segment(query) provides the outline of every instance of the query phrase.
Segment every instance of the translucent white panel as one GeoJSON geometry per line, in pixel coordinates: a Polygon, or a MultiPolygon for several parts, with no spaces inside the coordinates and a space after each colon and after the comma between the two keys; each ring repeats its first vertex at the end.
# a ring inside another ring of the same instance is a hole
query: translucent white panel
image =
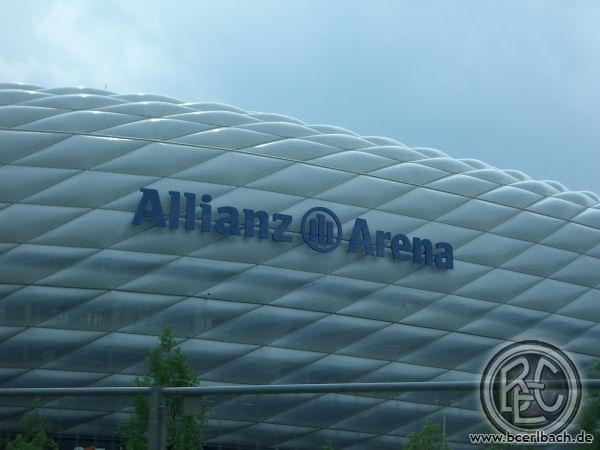
{"type": "Polygon", "coordinates": [[[482,352],[502,343],[502,341],[485,337],[456,333],[450,333],[424,346],[402,358],[401,362],[416,364],[430,365],[443,368],[454,368],[469,360],[482,352]]]}
{"type": "Polygon", "coordinates": [[[584,253],[591,249],[600,242],[600,230],[570,222],[559,229],[542,240],[540,243],[561,248],[567,250],[584,253]]]}
{"type": "Polygon", "coordinates": [[[379,330],[388,324],[383,322],[357,318],[332,315],[324,318],[314,322],[275,341],[271,345],[289,348],[293,348],[306,350],[321,351],[332,353],[379,330]]]}
{"type": "Polygon", "coordinates": [[[438,149],[431,148],[425,147],[416,147],[413,149],[431,158],[439,158],[437,157],[444,158],[449,157],[449,155],[442,151],[438,149]]]}
{"type": "Polygon", "coordinates": [[[85,213],[87,209],[44,206],[38,205],[14,204],[0,210],[0,241],[5,242],[9,242],[22,243],[41,235],[48,231],[85,213]]]}
{"type": "Polygon", "coordinates": [[[428,187],[450,193],[473,197],[496,188],[498,184],[496,184],[466,175],[455,174],[436,181],[429,183],[428,187]]]}
{"type": "Polygon", "coordinates": [[[537,201],[543,197],[535,193],[509,186],[502,186],[485,193],[484,193],[478,197],[484,200],[508,206],[519,208],[523,208],[537,201]]]}
{"type": "Polygon", "coordinates": [[[532,326],[549,314],[539,311],[507,305],[500,305],[498,308],[494,309],[471,322],[461,328],[463,332],[503,339],[508,339],[532,326]]]}
{"type": "Polygon", "coordinates": [[[600,229],[600,210],[593,208],[589,208],[580,214],[572,219],[573,221],[596,229],[600,229]]]}
{"type": "Polygon", "coordinates": [[[12,203],[43,190],[77,173],[77,171],[64,169],[43,168],[20,166],[9,166],[0,166],[0,201],[12,203]]]}
{"type": "MultiPolygon", "coordinates": [[[[187,135],[174,140],[176,142],[213,147],[224,149],[240,149],[254,146],[281,139],[272,135],[236,128],[216,128],[212,130],[187,135]]],[[[200,126],[200,124],[193,124],[196,126],[200,126]]]]}
{"type": "Polygon", "coordinates": [[[283,193],[308,197],[327,190],[344,182],[353,177],[355,175],[345,172],[303,164],[295,164],[248,184],[249,187],[283,193]]]}
{"type": "Polygon", "coordinates": [[[409,324],[422,327],[427,327],[448,330],[456,330],[464,325],[469,323],[486,313],[499,305],[495,303],[456,296],[452,295],[448,295],[402,320],[403,323],[409,324]]]}
{"type": "Polygon", "coordinates": [[[558,280],[590,287],[597,287],[600,279],[600,258],[596,258],[583,255],[578,258],[551,276],[553,278],[558,280]]]}
{"type": "MultiPolygon", "coordinates": [[[[277,136],[292,138],[306,136],[315,134],[315,130],[304,126],[286,122],[258,122],[256,123],[251,123],[243,125],[238,125],[239,128],[265,133],[277,136]]],[[[251,119],[247,116],[248,119],[251,119]]]]}
{"type": "Polygon", "coordinates": [[[246,151],[263,155],[283,158],[298,161],[304,161],[320,157],[341,151],[340,149],[336,147],[298,139],[288,139],[282,140],[280,139],[273,142],[267,143],[250,148],[244,149],[246,151]]]}
{"type": "Polygon", "coordinates": [[[472,228],[484,231],[488,231],[497,225],[506,221],[517,214],[519,210],[512,208],[475,199],[472,199],[438,218],[439,221],[466,228],[472,228]]]}
{"type": "Polygon", "coordinates": [[[0,351],[2,355],[3,364],[12,367],[28,367],[32,368],[54,360],[63,354],[79,347],[101,336],[101,333],[85,331],[57,330],[45,328],[30,328],[0,343],[0,351]]]}
{"type": "MultiPolygon", "coordinates": [[[[360,382],[370,383],[371,382],[394,382],[417,381],[428,381],[445,371],[442,369],[425,366],[408,364],[402,363],[392,362],[375,371],[371,372],[360,379],[360,382]]],[[[383,396],[383,393],[375,393],[372,395],[383,396]]],[[[396,393],[386,394],[396,396],[396,393]]]]}
{"type": "Polygon", "coordinates": [[[112,97],[119,99],[125,100],[129,102],[158,102],[178,104],[182,104],[182,101],[174,98],[163,95],[154,94],[146,93],[138,93],[134,94],[115,95],[112,97]]]}
{"type": "Polygon", "coordinates": [[[132,151],[122,156],[95,167],[96,170],[144,175],[163,176],[168,176],[221,154],[222,151],[204,148],[199,148],[163,143],[154,143],[144,146],[135,151],[132,151]]]}
{"type": "MultiPolygon", "coordinates": [[[[120,197],[102,206],[105,208],[126,211],[135,212],[142,197],[139,188],[144,187],[154,189],[158,191],[160,196],[163,212],[169,211],[171,198],[167,191],[174,191],[196,193],[198,204],[200,199],[203,194],[207,193],[216,199],[223,194],[232,190],[232,186],[184,180],[175,178],[162,177],[157,181],[150,183],[140,183],[127,194],[120,197]]],[[[106,176],[121,177],[124,179],[138,179],[142,178],[141,176],[126,174],[127,175],[106,173],[106,176]]],[[[180,195],[181,211],[185,211],[184,207],[185,195],[180,195]]],[[[157,177],[152,177],[151,180],[157,180],[157,177]]],[[[196,217],[200,217],[198,212],[196,217]]]]}
{"type": "Polygon", "coordinates": [[[192,369],[198,373],[202,373],[252,351],[256,349],[257,345],[242,344],[226,342],[221,342],[212,340],[188,339],[179,345],[179,347],[186,358],[192,369]]]}
{"type": "Polygon", "coordinates": [[[600,325],[596,325],[593,327],[588,329],[581,333],[572,340],[566,344],[565,348],[571,351],[585,353],[589,355],[593,355],[596,357],[600,357],[600,347],[597,345],[600,340],[600,325]]]}
{"type": "MultiPolygon", "coordinates": [[[[103,250],[92,255],[78,264],[72,264],[64,270],[44,279],[44,284],[59,286],[84,287],[90,288],[109,289],[115,288],[130,280],[141,276],[175,259],[173,256],[158,255],[110,250],[103,250]]],[[[85,252],[89,254],[92,250],[84,249],[69,249],[70,252],[85,252]]]]}
{"type": "Polygon", "coordinates": [[[469,165],[475,169],[478,170],[482,169],[484,170],[491,169],[495,169],[488,164],[476,159],[461,158],[459,161],[463,162],[469,165]]]}
{"type": "Polygon", "coordinates": [[[514,186],[519,188],[533,192],[543,196],[550,196],[559,193],[560,191],[554,187],[542,182],[533,180],[528,180],[515,183],[514,182],[514,186]]]}
{"type": "Polygon", "coordinates": [[[0,255],[0,279],[2,282],[15,283],[31,283],[71,265],[92,254],[95,251],[91,249],[82,249],[63,247],[23,244],[0,255]]]}
{"type": "Polygon", "coordinates": [[[209,129],[210,126],[196,123],[174,120],[158,118],[152,118],[117,126],[99,128],[96,133],[99,134],[120,137],[140,138],[156,140],[168,140],[197,133],[209,129]]]}
{"type": "Polygon", "coordinates": [[[410,161],[414,161],[423,159],[424,155],[416,151],[405,147],[392,145],[387,146],[371,147],[362,150],[364,152],[398,161],[406,162],[410,161]]]}
{"type": "Polygon", "coordinates": [[[574,203],[581,206],[586,207],[590,207],[598,204],[599,202],[596,194],[591,192],[587,192],[562,192],[554,196],[553,198],[562,199],[570,203],[574,203]]]}
{"type": "Polygon", "coordinates": [[[553,314],[543,320],[528,328],[516,337],[517,340],[526,340],[530,339],[539,340],[561,346],[581,335],[585,331],[593,327],[595,323],[590,321],[577,319],[553,314]]]}
{"type": "MultiPolygon", "coordinates": [[[[91,171],[84,171],[62,182],[54,181],[53,185],[36,194],[30,196],[25,200],[30,203],[60,206],[83,207],[97,207],[139,190],[140,187],[145,186],[157,178],[152,177],[91,171]]],[[[25,168],[29,171],[39,171],[45,175],[48,171],[58,171],[58,169],[25,168]]],[[[61,178],[65,178],[65,171],[61,171],[61,178]]],[[[0,180],[2,168],[0,168],[0,180]]],[[[58,178],[55,174],[54,179],[58,178]]]]}
{"type": "Polygon", "coordinates": [[[456,256],[461,260],[489,266],[496,267],[522,252],[533,244],[527,241],[519,240],[488,233],[484,233],[456,250],[456,256]]]}
{"type": "Polygon", "coordinates": [[[418,267],[418,269],[402,277],[400,275],[395,283],[419,289],[425,289],[448,293],[465,285],[471,281],[477,279],[490,271],[489,267],[456,260],[454,269],[450,270],[440,269],[425,266],[421,266],[407,262],[399,263],[408,266],[418,267]]]}
{"type": "Polygon", "coordinates": [[[190,298],[163,309],[156,313],[143,318],[137,322],[125,327],[122,331],[136,333],[159,335],[166,327],[172,328],[176,336],[191,337],[201,334],[213,328],[253,309],[256,306],[242,303],[227,302],[209,299],[190,298]]]}
{"type": "MultiPolygon", "coordinates": [[[[98,248],[108,248],[114,244],[142,231],[143,227],[131,227],[132,215],[129,213],[96,209],[84,214],[76,209],[78,218],[72,217],[62,225],[56,223],[52,230],[44,234],[40,233],[31,241],[38,244],[98,248]]],[[[71,210],[75,208],[65,208],[53,207],[33,206],[31,207],[57,210],[66,209],[71,210]]],[[[2,215],[0,211],[0,224],[2,215]]]]}
{"type": "Polygon", "coordinates": [[[269,383],[305,365],[322,357],[322,353],[285,349],[264,346],[256,350],[238,358],[204,374],[202,379],[211,380],[215,380],[223,382],[254,383],[260,384],[269,383]]]}
{"type": "Polygon", "coordinates": [[[538,214],[523,211],[514,216],[491,230],[494,233],[517,239],[526,240],[532,242],[538,242],[561,227],[565,225],[565,221],[538,214]]]}
{"type": "Polygon", "coordinates": [[[421,185],[448,176],[448,172],[436,169],[416,163],[403,163],[370,172],[371,175],[414,185],[421,185]]]}
{"type": "MultiPolygon", "coordinates": [[[[257,155],[252,155],[234,152],[226,152],[221,155],[186,169],[173,175],[175,177],[200,181],[242,186],[248,183],[262,178],[269,174],[281,169],[291,164],[291,162],[273,158],[262,157],[257,155]]],[[[209,152],[217,150],[205,149],[209,152]]]]}
{"type": "Polygon", "coordinates": [[[363,136],[363,138],[377,145],[396,145],[401,144],[400,142],[391,138],[379,136],[363,136]]]}
{"type": "Polygon", "coordinates": [[[538,202],[527,207],[528,210],[555,217],[566,220],[570,219],[585,209],[584,207],[568,201],[553,197],[545,198],[538,202]]]}
{"type": "MultiPolygon", "coordinates": [[[[111,96],[115,94],[113,92],[101,89],[87,87],[77,86],[68,86],[66,87],[49,88],[39,89],[39,92],[54,94],[62,95],[67,94],[91,94],[103,96],[111,96]]],[[[114,97],[113,96],[113,100],[118,101],[114,97]]]]}
{"type": "MultiPolygon", "coordinates": [[[[143,294],[128,292],[111,291],[101,295],[94,294],[95,298],[89,301],[84,297],[78,301],[79,305],[71,305],[74,307],[59,314],[55,313],[53,317],[42,324],[46,327],[89,330],[110,331],[116,330],[130,323],[134,322],[159,310],[167,307],[180,299],[179,297],[143,294]]],[[[69,291],[80,291],[72,288],[62,290],[69,291]]],[[[69,295],[73,297],[74,293],[69,295]]]]}
{"type": "Polygon", "coordinates": [[[353,381],[369,372],[377,369],[386,364],[384,361],[340,355],[336,355],[330,354],[292,373],[277,380],[277,384],[300,383],[341,383],[353,381]]]}
{"type": "Polygon", "coordinates": [[[3,143],[2,151],[0,153],[0,164],[7,164],[18,159],[63,140],[68,136],[62,134],[35,132],[30,132],[7,130],[0,130],[0,138],[3,143]]]}
{"type": "Polygon", "coordinates": [[[487,273],[479,276],[472,282],[456,290],[455,293],[458,295],[486,300],[500,302],[505,302],[532,286],[542,279],[539,277],[501,269],[493,269],[487,273]]]}
{"type": "Polygon", "coordinates": [[[509,304],[551,312],[556,312],[576,298],[581,295],[588,289],[583,286],[579,286],[551,279],[544,279],[539,283],[528,289],[515,297],[509,301],[509,304]]]}
{"type": "Polygon", "coordinates": [[[338,312],[344,314],[362,317],[396,322],[425,307],[443,296],[444,294],[398,286],[388,286],[374,292],[338,312]]]}
{"type": "Polygon", "coordinates": [[[9,128],[36,121],[48,117],[62,113],[64,111],[48,108],[20,106],[2,106],[0,109],[0,126],[2,127],[9,128]]]}
{"type": "Polygon", "coordinates": [[[405,261],[394,261],[387,257],[382,258],[373,256],[362,256],[362,253],[357,252],[352,254],[360,256],[333,272],[334,275],[361,280],[382,283],[393,283],[419,270],[423,270],[422,266],[405,261]]]}
{"type": "Polygon", "coordinates": [[[369,358],[374,358],[384,360],[393,361],[401,357],[421,348],[427,344],[441,337],[448,332],[402,324],[392,324],[375,333],[347,346],[339,351],[339,353],[369,358]]]}
{"type": "MultiPolygon", "coordinates": [[[[213,125],[217,127],[225,127],[250,124],[256,123],[260,121],[247,115],[229,111],[211,111],[201,112],[195,111],[182,114],[169,115],[171,119],[181,120],[206,124],[213,125]]],[[[267,131],[263,131],[259,129],[255,131],[260,131],[272,134],[267,131]]]]}
{"type": "Polygon", "coordinates": [[[77,132],[82,133],[87,132],[91,132],[119,125],[137,121],[139,118],[134,116],[96,111],[75,111],[43,119],[23,125],[22,128],[29,130],[56,131],[57,132],[77,132]]]}
{"type": "Polygon", "coordinates": [[[194,111],[193,109],[184,106],[162,101],[147,101],[143,102],[123,102],[115,103],[116,106],[111,106],[102,108],[103,111],[114,112],[118,113],[138,116],[153,117],[157,118],[174,115],[190,113],[194,111]]]}
{"type": "Polygon", "coordinates": [[[181,105],[191,108],[198,111],[229,111],[244,114],[248,113],[241,109],[234,106],[221,103],[211,102],[196,102],[194,103],[182,103],[181,105]]]}
{"type": "Polygon", "coordinates": [[[325,314],[315,312],[268,306],[263,306],[224,323],[202,334],[202,338],[211,339],[219,341],[230,341],[250,344],[271,345],[289,348],[311,349],[304,346],[285,345],[285,340],[290,339],[289,334],[296,330],[320,319],[325,314]],[[284,342],[280,339],[284,335],[284,342]]]}
{"type": "Polygon", "coordinates": [[[306,140],[334,146],[345,149],[352,150],[372,147],[373,144],[359,137],[346,134],[322,134],[320,135],[310,136],[305,138],[306,140]]]}
{"type": "Polygon", "coordinates": [[[50,96],[50,95],[39,92],[33,90],[15,89],[2,89],[0,92],[0,105],[9,105],[23,103],[27,102],[32,100],[45,98],[50,96]]]}
{"type": "Polygon", "coordinates": [[[311,163],[323,166],[359,173],[366,173],[395,163],[395,161],[391,159],[358,151],[349,150],[311,160],[311,163]]]}
{"type": "MultiPolygon", "coordinates": [[[[113,249],[120,250],[145,252],[175,255],[187,255],[215,241],[220,240],[226,237],[215,233],[201,233],[197,231],[174,230],[168,228],[150,227],[150,229],[147,224],[139,227],[139,233],[123,241],[117,243],[112,246],[113,249]]],[[[222,259],[226,259],[224,255],[220,255],[222,259]]],[[[233,239],[228,236],[228,240],[233,239]]]]}
{"type": "Polygon", "coordinates": [[[546,277],[549,276],[578,257],[577,253],[570,252],[546,246],[536,244],[503,264],[501,268],[538,275],[546,277]]]}
{"type": "Polygon", "coordinates": [[[472,170],[467,173],[469,176],[482,179],[499,185],[514,184],[517,180],[505,172],[494,169],[481,169],[479,170],[472,170]]]}
{"type": "Polygon", "coordinates": [[[427,166],[448,172],[460,174],[461,173],[472,171],[473,167],[459,160],[454,159],[449,157],[447,158],[430,158],[417,160],[419,164],[427,166]]]}
{"type": "MultiPolygon", "coordinates": [[[[86,345],[80,345],[79,349],[70,352],[62,357],[54,359],[43,367],[48,369],[85,370],[97,367],[107,372],[115,372],[137,361],[143,360],[150,350],[158,345],[158,339],[153,336],[144,336],[132,334],[116,333],[111,333],[86,345]]],[[[87,333],[96,336],[101,333],[68,331],[68,333],[87,333]]]]}
{"type": "Polygon", "coordinates": [[[340,248],[336,251],[319,255],[315,255],[314,251],[299,242],[300,238],[296,238],[296,247],[286,251],[280,255],[266,261],[265,264],[280,267],[297,270],[316,272],[327,274],[343,266],[360,257],[357,253],[347,253],[347,243],[343,242],[340,244],[340,248]]]}
{"type": "Polygon", "coordinates": [[[70,109],[92,109],[101,108],[112,105],[117,105],[123,103],[123,102],[115,98],[104,95],[99,95],[89,92],[88,93],[80,92],[78,93],[74,93],[51,96],[53,97],[40,98],[22,103],[23,105],[42,106],[47,108],[70,109]]]}
{"type": "Polygon", "coordinates": [[[385,204],[378,206],[381,210],[432,220],[468,201],[468,198],[438,191],[418,187],[410,191],[406,194],[385,204]]]}
{"type": "MultiPolygon", "coordinates": [[[[423,224],[423,225],[411,231],[410,234],[417,236],[423,236],[433,241],[442,241],[451,243],[454,248],[458,248],[467,242],[471,242],[483,233],[479,231],[467,228],[459,227],[439,222],[430,221],[423,224]]],[[[404,232],[401,228],[399,231],[404,232]]]]}
{"type": "Polygon", "coordinates": [[[287,122],[302,125],[306,125],[305,123],[299,120],[286,115],[281,114],[269,113],[257,112],[253,112],[247,115],[256,118],[265,122],[287,122]]]}
{"type": "Polygon", "coordinates": [[[200,295],[210,295],[211,297],[228,300],[243,301],[257,303],[268,303],[308,284],[320,277],[321,274],[297,271],[273,267],[260,266],[251,269],[233,278],[227,280],[217,285],[209,287],[209,291],[200,293],[200,295]]]}
{"type": "Polygon", "coordinates": [[[64,317],[63,313],[69,309],[79,305],[101,294],[103,291],[88,289],[59,288],[46,286],[26,286],[0,301],[0,325],[31,326],[57,316],[64,317]]]}
{"type": "Polygon", "coordinates": [[[101,378],[106,376],[106,373],[98,372],[85,372],[81,371],[73,372],[66,370],[34,369],[12,380],[5,384],[6,387],[17,388],[23,388],[30,387],[41,388],[48,387],[50,388],[87,386],[101,378]]]}
{"type": "Polygon", "coordinates": [[[217,199],[213,200],[213,209],[218,206],[232,206],[242,210],[249,207],[255,210],[263,210],[269,212],[284,211],[285,209],[302,201],[302,197],[291,195],[241,187],[239,187],[228,192],[217,199]],[[249,199],[253,200],[249,205],[249,199]]]}
{"type": "MultiPolygon", "coordinates": [[[[455,390],[453,391],[433,391],[407,392],[400,395],[396,398],[403,400],[410,401],[419,404],[423,403],[439,407],[443,405],[455,405],[461,407],[461,404],[466,404],[467,408],[474,409],[479,408],[480,402],[478,396],[474,402],[468,399],[474,395],[468,392],[455,390]]],[[[465,381],[480,382],[481,375],[454,369],[442,370],[442,373],[431,380],[437,382],[460,381],[465,381]]],[[[420,422],[420,420],[401,427],[394,433],[402,434],[409,429],[420,429],[422,425],[414,425],[420,422]]],[[[477,372],[480,372],[480,368],[477,368],[477,372]]]]}
{"type": "Polygon", "coordinates": [[[103,137],[97,137],[81,135],[76,135],[68,138],[16,161],[19,164],[33,166],[80,169],[88,169],[96,165],[113,158],[117,158],[124,154],[142,146],[146,142],[133,140],[103,137]]]}
{"type": "Polygon", "coordinates": [[[384,287],[382,284],[376,283],[363,282],[347,278],[332,276],[326,276],[308,285],[299,289],[273,302],[274,305],[306,309],[315,311],[334,312],[349,305],[358,300],[384,287]]]}
{"type": "Polygon", "coordinates": [[[351,131],[344,128],[338,126],[328,125],[311,125],[311,127],[323,134],[339,134],[352,136],[361,137],[359,135],[351,131]]]}
{"type": "Polygon", "coordinates": [[[596,289],[591,289],[568,304],[557,313],[561,314],[587,320],[593,320],[600,323],[600,308],[598,307],[600,304],[600,290],[596,289]]]}
{"type": "Polygon", "coordinates": [[[346,182],[342,183],[331,189],[313,196],[316,198],[340,203],[353,205],[370,208],[374,208],[395,198],[402,196],[411,190],[412,186],[375,178],[369,176],[359,175],[346,182]]]}
{"type": "Polygon", "coordinates": [[[319,428],[323,428],[352,416],[376,405],[382,402],[382,399],[339,394],[326,394],[304,404],[292,410],[271,418],[269,422],[280,423],[292,423],[304,426],[311,426],[319,428]]]}
{"type": "MultiPolygon", "coordinates": [[[[145,292],[178,295],[194,295],[207,289],[253,266],[246,264],[185,257],[179,259],[173,263],[129,283],[122,288],[124,289],[145,292]]],[[[163,262],[167,258],[172,261],[171,257],[161,256],[159,261],[163,262]]]]}
{"type": "Polygon", "coordinates": [[[16,90],[26,90],[37,91],[44,90],[39,86],[27,83],[19,82],[1,82],[0,85],[0,89],[5,90],[13,89],[16,90]]]}

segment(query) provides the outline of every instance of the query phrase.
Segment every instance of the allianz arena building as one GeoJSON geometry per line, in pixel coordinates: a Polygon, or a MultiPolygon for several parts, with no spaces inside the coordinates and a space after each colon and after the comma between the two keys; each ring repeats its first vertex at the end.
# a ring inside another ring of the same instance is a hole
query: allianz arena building
{"type": "MultiPolygon", "coordinates": [[[[56,88],[0,83],[0,387],[127,386],[144,370],[143,360],[165,327],[171,327],[202,385],[478,380],[489,357],[508,343],[532,338],[553,343],[571,356],[582,372],[600,356],[600,198],[591,192],[571,192],[558,182],[534,180],[517,170],[499,170],[477,160],[454,158],[436,149],[408,147],[392,139],[359,135],[339,127],[308,124],[283,115],[247,111],[219,103],[190,103],[159,95],[121,95],[97,89],[56,88]]],[[[316,449],[330,439],[338,449],[397,449],[430,418],[443,425],[452,449],[469,449],[468,433],[488,431],[476,394],[467,392],[218,397],[210,399],[209,443],[213,448],[316,449]]],[[[59,436],[92,436],[112,448],[118,422],[128,416],[127,398],[120,403],[106,398],[62,398],[45,402],[41,409],[59,436]]],[[[30,407],[25,401],[2,399],[0,434],[18,430],[20,416],[30,407]]]]}

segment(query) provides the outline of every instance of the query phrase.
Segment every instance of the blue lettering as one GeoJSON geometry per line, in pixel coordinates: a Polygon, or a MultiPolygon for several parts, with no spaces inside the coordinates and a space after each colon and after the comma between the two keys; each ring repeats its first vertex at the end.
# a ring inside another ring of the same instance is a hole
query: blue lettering
{"type": "Polygon", "coordinates": [[[272,239],[274,241],[288,242],[289,243],[293,241],[292,237],[284,234],[287,230],[292,221],[292,216],[290,215],[276,213],[272,215],[274,221],[280,221],[281,223],[273,230],[272,239]]]}
{"type": "Polygon", "coordinates": [[[358,247],[362,247],[367,255],[373,255],[373,249],[366,219],[356,218],[351,237],[349,243],[348,252],[357,252],[358,247]]]}
{"type": "Polygon", "coordinates": [[[163,215],[163,211],[158,192],[156,189],[139,188],[143,195],[138,205],[136,212],[132,221],[132,225],[140,225],[144,219],[152,220],[154,225],[160,227],[167,227],[163,215]],[[148,209],[148,205],[150,205],[150,209],[148,209]]]}
{"type": "Polygon", "coordinates": [[[239,219],[239,215],[238,211],[235,207],[225,206],[217,208],[217,212],[220,214],[227,214],[227,216],[217,218],[215,225],[215,231],[218,233],[228,235],[240,235],[239,219]]]}

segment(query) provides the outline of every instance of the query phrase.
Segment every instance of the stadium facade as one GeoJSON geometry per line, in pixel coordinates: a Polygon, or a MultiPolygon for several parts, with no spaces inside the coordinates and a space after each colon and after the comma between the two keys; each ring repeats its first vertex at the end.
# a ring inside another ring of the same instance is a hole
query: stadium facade
{"type": "MultiPolygon", "coordinates": [[[[433,148],[410,148],[392,139],[359,135],[338,127],[307,124],[284,115],[252,112],[219,103],[189,103],[158,95],[119,95],[99,89],[42,87],[6,83],[0,85],[0,387],[129,385],[143,370],[143,359],[165,326],[173,328],[183,351],[205,385],[450,380],[478,380],[488,358],[508,342],[536,338],[562,347],[583,369],[600,354],[600,198],[591,192],[571,192],[555,181],[537,181],[518,171],[497,169],[473,159],[455,159],[433,148]]],[[[453,448],[467,448],[467,434],[486,430],[476,395],[465,392],[363,395],[335,394],[211,399],[210,440],[213,445],[313,450],[329,439],[344,449],[396,449],[430,417],[443,424],[453,448]]],[[[125,404],[110,399],[53,399],[41,409],[63,435],[114,436],[116,424],[126,416],[125,404]]],[[[14,430],[27,404],[14,401],[1,407],[0,430],[14,430]]]]}

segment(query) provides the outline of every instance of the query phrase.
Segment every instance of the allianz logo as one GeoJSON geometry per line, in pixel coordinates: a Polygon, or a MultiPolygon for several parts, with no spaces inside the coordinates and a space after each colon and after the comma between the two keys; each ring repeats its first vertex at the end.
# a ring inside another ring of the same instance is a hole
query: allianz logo
{"type": "MultiPolygon", "coordinates": [[[[250,238],[258,235],[258,239],[270,239],[277,242],[292,243],[293,237],[289,228],[294,217],[287,214],[275,213],[270,216],[266,211],[243,208],[241,213],[235,206],[217,206],[215,217],[211,203],[212,197],[207,194],[202,195],[198,203],[196,194],[187,192],[169,191],[170,203],[169,210],[165,213],[159,193],[156,189],[140,188],[142,195],[132,221],[132,225],[140,225],[147,220],[157,227],[175,229],[180,228],[181,206],[182,194],[184,201],[183,221],[185,230],[192,231],[198,228],[200,232],[214,232],[228,236],[242,236],[250,238]],[[244,220],[242,225],[240,218],[242,214],[244,220]]],[[[435,242],[417,237],[410,238],[404,234],[377,230],[373,241],[366,219],[356,217],[348,243],[348,252],[354,253],[360,250],[367,255],[378,257],[386,257],[386,249],[390,250],[392,258],[397,261],[409,261],[427,266],[434,266],[441,269],[450,269],[454,267],[452,245],[446,242],[435,242]]],[[[337,215],[328,208],[318,206],[310,209],[304,213],[300,223],[300,234],[305,244],[318,253],[328,253],[338,248],[342,241],[342,225],[337,215]]]]}

